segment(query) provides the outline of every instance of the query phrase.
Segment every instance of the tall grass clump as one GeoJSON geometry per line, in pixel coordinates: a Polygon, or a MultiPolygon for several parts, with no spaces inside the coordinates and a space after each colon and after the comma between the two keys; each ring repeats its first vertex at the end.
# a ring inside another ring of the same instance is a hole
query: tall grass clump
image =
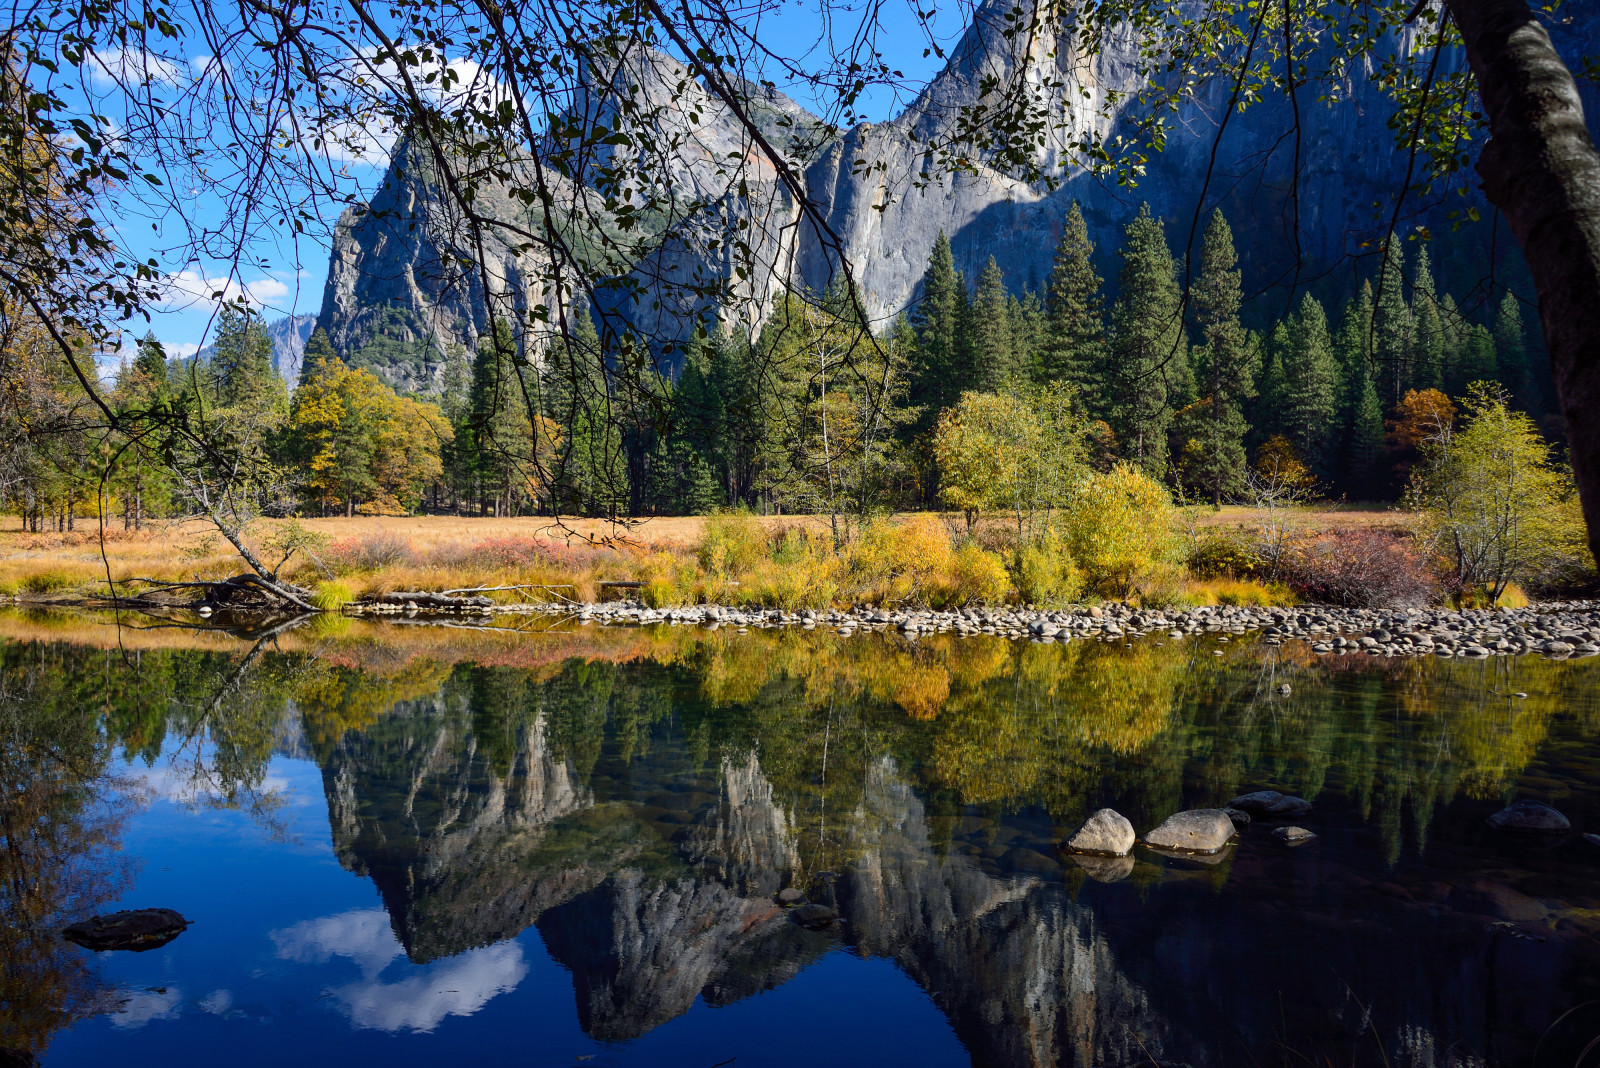
{"type": "Polygon", "coordinates": [[[357,537],[334,542],[327,550],[324,561],[334,573],[369,572],[399,566],[410,566],[418,561],[409,539],[391,531],[379,530],[357,537]]]}
{"type": "Polygon", "coordinates": [[[750,603],[790,610],[802,608],[826,608],[834,602],[840,591],[843,561],[834,551],[831,536],[796,526],[779,532],[773,537],[767,557],[758,562],[741,583],[738,599],[750,603]]]}
{"type": "Polygon", "coordinates": [[[350,584],[339,580],[329,580],[317,583],[310,600],[312,606],[324,612],[337,612],[356,598],[355,592],[350,584]]]}

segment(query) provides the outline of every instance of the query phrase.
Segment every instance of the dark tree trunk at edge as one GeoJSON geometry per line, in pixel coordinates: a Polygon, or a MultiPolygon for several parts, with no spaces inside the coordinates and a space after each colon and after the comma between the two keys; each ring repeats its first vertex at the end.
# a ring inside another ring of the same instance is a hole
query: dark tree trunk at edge
{"type": "Polygon", "coordinates": [[[1577,85],[1526,0],[1446,0],[1462,36],[1492,134],[1476,165],[1488,198],[1504,214],[1523,251],[1538,291],[1539,309],[1592,551],[1600,557],[1600,156],[1587,129],[1577,85]]]}

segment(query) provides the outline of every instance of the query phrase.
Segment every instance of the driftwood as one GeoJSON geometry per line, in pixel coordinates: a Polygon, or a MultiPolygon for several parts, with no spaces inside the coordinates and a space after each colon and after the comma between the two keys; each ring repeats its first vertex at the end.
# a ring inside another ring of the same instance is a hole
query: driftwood
{"type": "Polygon", "coordinates": [[[493,601],[486,597],[454,597],[443,594],[423,591],[404,591],[379,594],[369,599],[368,603],[420,608],[445,608],[457,610],[492,607],[493,601]]]}
{"type": "MultiPolygon", "coordinates": [[[[244,573],[219,581],[198,580],[183,582],[172,582],[139,577],[122,580],[122,583],[144,583],[152,588],[136,599],[146,601],[150,593],[184,590],[202,590],[204,595],[199,604],[221,607],[252,608],[290,604],[302,608],[300,601],[289,598],[258,576],[250,573],[244,573]]],[[[296,597],[303,599],[310,596],[309,592],[291,587],[296,597]]]]}

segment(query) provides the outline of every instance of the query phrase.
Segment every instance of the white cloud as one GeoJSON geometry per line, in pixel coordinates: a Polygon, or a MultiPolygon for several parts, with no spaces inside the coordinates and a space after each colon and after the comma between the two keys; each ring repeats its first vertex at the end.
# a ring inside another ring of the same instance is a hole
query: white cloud
{"type": "Polygon", "coordinates": [[[139,48],[125,47],[93,52],[87,64],[90,83],[100,88],[108,88],[115,85],[134,86],[145,84],[160,86],[176,86],[188,79],[189,66],[181,61],[171,60],[139,48]]]}
{"type": "Polygon", "coordinates": [[[513,941],[471,951],[426,968],[419,973],[394,983],[370,980],[334,989],[333,994],[356,1026],[391,1032],[404,1030],[423,1032],[432,1031],[448,1016],[470,1016],[495,996],[514,990],[528,970],[519,945],[513,941]]]}
{"type": "Polygon", "coordinates": [[[125,1029],[137,1029],[152,1021],[176,1019],[180,1013],[182,996],[178,988],[165,988],[157,990],[125,991],[120,994],[118,1007],[110,1014],[110,1021],[114,1027],[125,1029]]]}
{"type": "Polygon", "coordinates": [[[163,302],[172,307],[188,307],[199,303],[218,302],[234,302],[243,297],[249,304],[258,308],[271,307],[285,299],[290,293],[290,286],[281,280],[270,276],[243,283],[233,278],[213,278],[201,271],[191,268],[166,275],[163,280],[163,302]]]}
{"type": "Polygon", "coordinates": [[[366,979],[373,979],[392,961],[403,954],[403,949],[394,935],[386,913],[380,909],[352,911],[302,922],[271,934],[279,958],[301,963],[323,963],[335,956],[347,957],[357,963],[366,979]]]}

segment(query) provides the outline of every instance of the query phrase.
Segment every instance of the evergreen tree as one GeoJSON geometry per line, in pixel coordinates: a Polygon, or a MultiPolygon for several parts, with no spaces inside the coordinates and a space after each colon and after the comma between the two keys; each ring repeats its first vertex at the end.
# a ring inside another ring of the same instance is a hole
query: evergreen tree
{"type": "Polygon", "coordinates": [[[941,229],[933,247],[928,266],[921,280],[921,295],[911,315],[918,341],[918,353],[910,368],[910,398],[913,405],[921,408],[917,429],[930,429],[940,411],[954,403],[963,389],[971,387],[970,309],[965,280],[955,268],[949,239],[941,229]]]}
{"type": "Polygon", "coordinates": [[[972,307],[972,330],[973,376],[970,387],[986,392],[998,392],[1021,378],[1021,368],[1017,359],[1012,326],[1012,317],[1002,273],[995,257],[991,255],[980,275],[972,307]]]}
{"type": "Polygon", "coordinates": [[[141,377],[146,399],[152,401],[168,399],[172,390],[167,360],[163,348],[152,333],[148,333],[140,342],[132,367],[133,372],[141,377]]]}
{"type": "Polygon", "coordinates": [[[1164,475],[1168,456],[1167,434],[1176,401],[1180,401],[1189,385],[1189,365],[1180,312],[1180,299],[1173,261],[1161,221],[1152,217],[1147,203],[1125,229],[1118,295],[1111,316],[1111,352],[1105,381],[1110,423],[1126,457],[1154,476],[1164,475]]]}
{"type": "Polygon", "coordinates": [[[1230,228],[1219,208],[1210,219],[1203,240],[1200,271],[1191,298],[1202,341],[1194,356],[1198,388],[1202,395],[1197,405],[1198,420],[1190,420],[1193,448],[1185,451],[1188,479],[1205,490],[1216,506],[1242,483],[1246,465],[1244,437],[1248,430],[1242,406],[1255,395],[1259,357],[1258,346],[1251,344],[1239,319],[1241,280],[1230,228]]]}
{"type": "Polygon", "coordinates": [[[1094,249],[1088,238],[1086,224],[1078,204],[1074,202],[1064,220],[1062,238],[1056,249],[1045,302],[1047,319],[1046,336],[1040,350],[1039,375],[1043,382],[1066,381],[1078,390],[1087,411],[1101,419],[1109,413],[1105,390],[1105,323],[1102,281],[1090,260],[1094,249]]]}
{"type": "Polygon", "coordinates": [[[1461,389],[1459,395],[1464,395],[1473,383],[1495,381],[1498,374],[1498,347],[1491,331],[1482,325],[1475,324],[1468,327],[1464,338],[1459,366],[1461,378],[1461,389]]]}
{"type": "Polygon", "coordinates": [[[1341,413],[1344,436],[1340,467],[1345,489],[1358,496],[1372,496],[1376,490],[1383,443],[1383,409],[1374,372],[1375,358],[1371,332],[1374,310],[1373,292],[1370,283],[1363,282],[1359,295],[1345,307],[1335,347],[1344,386],[1341,413]]]}
{"type": "Polygon", "coordinates": [[[247,311],[228,306],[221,314],[209,369],[209,377],[216,404],[226,408],[259,413],[280,419],[287,416],[288,408],[288,390],[272,362],[272,342],[259,318],[247,311]]]}
{"type": "Polygon", "coordinates": [[[527,478],[527,465],[530,459],[528,415],[519,386],[516,364],[519,357],[509,323],[498,318],[490,335],[480,339],[477,355],[473,361],[469,403],[468,429],[471,442],[471,459],[482,511],[497,515],[509,514],[518,485],[527,478]]]}
{"type": "Polygon", "coordinates": [[[1317,300],[1306,292],[1297,309],[1284,326],[1281,352],[1282,384],[1278,405],[1280,420],[1278,430],[1289,440],[1304,463],[1319,477],[1326,479],[1337,474],[1336,441],[1337,394],[1339,374],[1325,312],[1317,300]]]}
{"type": "Polygon", "coordinates": [[[1514,406],[1526,412],[1537,413],[1541,410],[1533,373],[1528,360],[1527,341],[1519,301],[1511,291],[1507,290],[1497,310],[1492,331],[1495,345],[1499,380],[1510,393],[1514,406]]]}
{"type": "Polygon", "coordinates": [[[1253,436],[1258,442],[1284,434],[1285,419],[1283,412],[1287,387],[1285,379],[1284,361],[1290,347],[1288,324],[1287,319],[1276,324],[1264,342],[1257,382],[1257,400],[1253,412],[1252,426],[1253,436]]]}
{"type": "Polygon", "coordinates": [[[308,377],[317,373],[318,366],[324,362],[334,360],[336,356],[328,334],[322,327],[317,326],[307,342],[301,356],[301,362],[297,385],[305,383],[308,377]]]}
{"type": "Polygon", "coordinates": [[[1445,293],[1438,303],[1440,315],[1441,349],[1439,370],[1440,388],[1450,396],[1457,397],[1464,395],[1465,387],[1462,364],[1467,331],[1467,325],[1463,319],[1452,295],[1445,293]]]}
{"type": "Polygon", "coordinates": [[[1007,307],[1015,356],[1016,375],[1036,377],[1039,362],[1047,331],[1044,306],[1038,294],[1032,290],[1028,290],[1020,297],[1012,296],[1008,298],[1007,307]]]}
{"type": "Polygon", "coordinates": [[[1413,375],[1411,388],[1420,390],[1440,388],[1444,381],[1443,371],[1446,343],[1443,320],[1432,273],[1428,245],[1419,243],[1414,269],[1412,286],[1413,352],[1413,375]]]}
{"type": "Polygon", "coordinates": [[[1401,262],[1402,256],[1392,239],[1386,244],[1384,258],[1380,271],[1374,318],[1371,322],[1372,340],[1381,387],[1380,395],[1384,405],[1392,407],[1398,403],[1406,390],[1412,388],[1413,320],[1403,290],[1401,262]]]}

